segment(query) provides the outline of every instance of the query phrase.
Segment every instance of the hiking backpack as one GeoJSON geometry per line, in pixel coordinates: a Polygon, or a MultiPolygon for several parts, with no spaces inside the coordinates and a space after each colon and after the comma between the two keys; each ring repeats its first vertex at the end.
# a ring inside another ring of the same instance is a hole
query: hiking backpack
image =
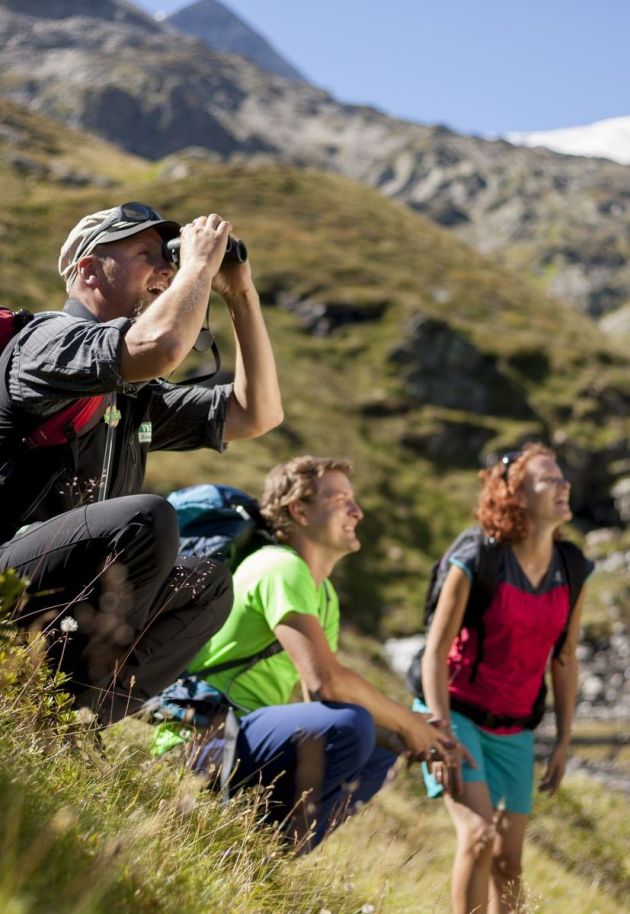
{"type": "Polygon", "coordinates": [[[258,502],[255,498],[242,490],[227,485],[201,484],[173,491],[167,499],[176,510],[180,534],[180,554],[191,556],[211,556],[228,565],[233,572],[248,554],[261,547],[276,543],[261,514],[258,502]]]}
{"type": "MultiPolygon", "coordinates": [[[[499,568],[506,546],[486,535],[480,527],[469,527],[458,536],[432,568],[423,613],[424,631],[427,635],[434,616],[445,579],[451,565],[450,558],[473,544],[475,549],[474,572],[470,592],[460,627],[475,630],[477,634],[476,654],[471,668],[470,681],[474,681],[484,654],[484,613],[491,603],[498,584],[499,568]]],[[[566,623],[554,646],[553,657],[558,657],[566,640],[569,623],[587,573],[585,559],[579,548],[569,541],[556,541],[559,550],[569,588],[570,608],[566,623]]],[[[511,721],[508,717],[496,722],[494,726],[509,726],[517,723],[533,730],[540,722],[544,713],[546,693],[545,674],[530,717],[525,720],[511,721]]],[[[422,660],[425,649],[423,645],[414,656],[406,675],[406,684],[415,697],[424,700],[422,684],[422,660]]],[[[473,707],[456,707],[457,702],[452,701],[453,708],[460,711],[475,720],[473,707]]],[[[489,713],[486,717],[488,727],[492,725],[489,713]]]]}
{"type": "MultiPolygon", "coordinates": [[[[55,414],[42,421],[23,438],[21,444],[30,447],[43,447],[64,444],[93,428],[106,412],[106,395],[95,395],[74,400],[55,414]]],[[[0,355],[6,351],[9,347],[13,348],[21,331],[30,324],[32,320],[39,316],[25,309],[15,311],[0,305],[0,355]]],[[[14,462],[10,458],[0,470],[0,475],[3,480],[7,478],[14,462]]],[[[46,312],[45,316],[61,315],[65,312],[46,312]]],[[[9,356],[2,362],[6,371],[9,356]]]]}
{"type": "MultiPolygon", "coordinates": [[[[180,532],[180,555],[211,557],[226,564],[233,571],[250,554],[258,549],[276,542],[265,523],[257,499],[242,490],[224,485],[200,484],[171,492],[167,499],[176,510],[180,532]]],[[[275,638],[271,643],[258,652],[229,660],[207,668],[197,674],[184,673],[171,685],[145,703],[143,710],[153,722],[175,721],[201,728],[206,728],[217,706],[227,701],[200,677],[241,667],[243,673],[256,663],[284,650],[275,638]]]]}

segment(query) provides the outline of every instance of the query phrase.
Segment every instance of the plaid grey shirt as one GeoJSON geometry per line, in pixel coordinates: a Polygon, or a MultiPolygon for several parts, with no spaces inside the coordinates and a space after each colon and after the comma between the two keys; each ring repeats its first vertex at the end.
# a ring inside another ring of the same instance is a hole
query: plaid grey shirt
{"type": "MultiPolygon", "coordinates": [[[[50,312],[45,316],[39,316],[23,331],[14,349],[8,377],[8,389],[14,403],[29,413],[45,417],[54,414],[70,400],[80,397],[116,392],[133,398],[148,382],[128,383],[121,378],[118,367],[121,342],[132,323],[130,319],[122,318],[100,323],[93,314],[78,301],[71,299],[66,303],[63,314],[50,312]]],[[[225,448],[223,434],[232,385],[217,385],[211,388],[196,386],[177,386],[165,381],[149,381],[152,393],[150,411],[153,433],[150,449],[186,450],[206,447],[221,451],[225,448]]]]}

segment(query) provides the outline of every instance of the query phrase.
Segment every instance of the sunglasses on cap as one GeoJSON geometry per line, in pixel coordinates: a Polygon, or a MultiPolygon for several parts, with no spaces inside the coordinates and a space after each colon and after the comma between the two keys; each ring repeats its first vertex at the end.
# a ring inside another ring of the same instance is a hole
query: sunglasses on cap
{"type": "Polygon", "coordinates": [[[130,201],[117,206],[112,212],[111,216],[102,224],[96,227],[85,239],[74,255],[74,260],[78,261],[97,241],[101,235],[105,235],[113,229],[122,230],[136,224],[147,222],[164,222],[163,217],[154,209],[137,201],[130,201]]]}

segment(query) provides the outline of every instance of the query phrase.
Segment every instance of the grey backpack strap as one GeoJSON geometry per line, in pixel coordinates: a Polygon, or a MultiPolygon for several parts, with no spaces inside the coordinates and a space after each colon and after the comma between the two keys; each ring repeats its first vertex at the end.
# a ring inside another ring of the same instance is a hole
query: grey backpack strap
{"type": "Polygon", "coordinates": [[[284,649],[279,641],[275,640],[256,653],[239,658],[233,658],[230,660],[196,671],[195,675],[205,676],[223,672],[241,666],[245,668],[243,672],[260,661],[283,651],[284,649]]]}

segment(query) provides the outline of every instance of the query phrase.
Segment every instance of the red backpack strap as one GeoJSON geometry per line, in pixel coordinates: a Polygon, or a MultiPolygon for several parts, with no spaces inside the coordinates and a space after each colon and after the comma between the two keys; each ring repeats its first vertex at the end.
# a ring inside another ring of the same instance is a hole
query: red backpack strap
{"type": "Polygon", "coordinates": [[[104,415],[108,398],[104,395],[96,395],[88,398],[82,398],[71,403],[55,414],[48,418],[26,437],[25,442],[29,447],[40,447],[60,445],[94,428],[104,415]]]}
{"type": "MultiPolygon", "coordinates": [[[[82,397],[69,403],[53,415],[45,419],[23,439],[23,443],[30,447],[41,447],[65,444],[70,440],[92,429],[104,415],[107,404],[105,395],[96,395],[91,397],[82,397]]],[[[5,353],[3,364],[8,365],[8,360],[17,341],[20,331],[32,321],[52,318],[71,317],[65,312],[40,312],[36,314],[25,310],[15,312],[0,305],[0,351],[5,353]]]]}

